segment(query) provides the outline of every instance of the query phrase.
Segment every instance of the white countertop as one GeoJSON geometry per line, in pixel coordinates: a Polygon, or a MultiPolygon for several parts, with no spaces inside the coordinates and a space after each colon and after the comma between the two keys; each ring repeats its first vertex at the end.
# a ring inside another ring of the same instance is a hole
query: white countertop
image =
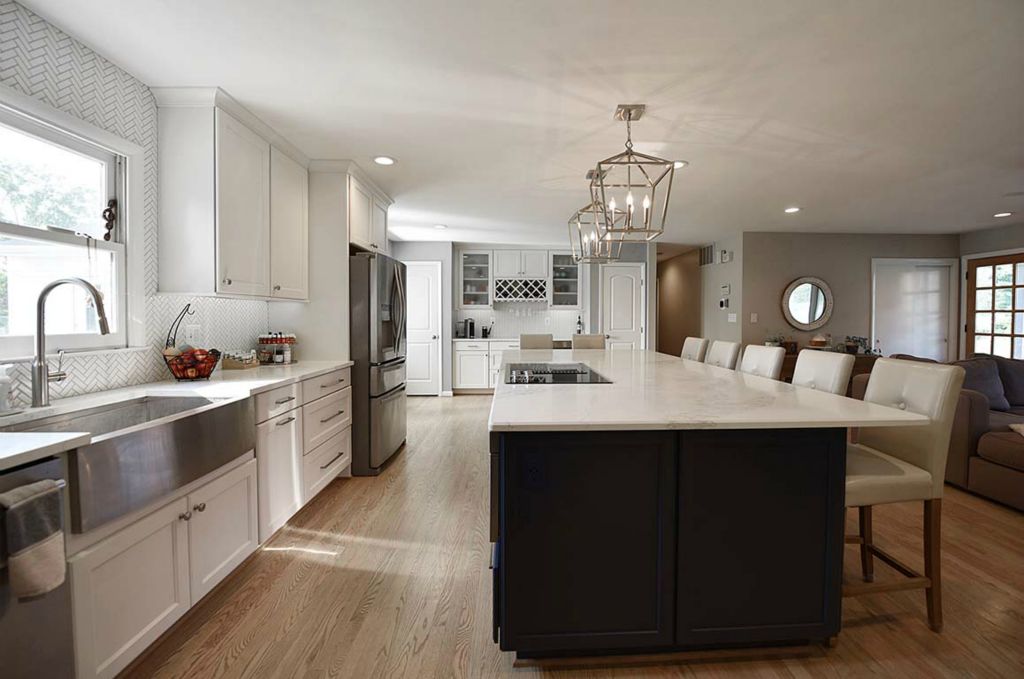
{"type": "MultiPolygon", "coordinates": [[[[209,380],[190,382],[177,382],[172,379],[83,395],[54,401],[48,407],[27,409],[6,416],[0,415],[0,427],[8,427],[39,418],[58,415],[146,396],[189,395],[223,399],[235,399],[246,398],[268,390],[321,375],[336,369],[352,366],[352,361],[303,361],[287,366],[265,366],[244,370],[218,370],[209,380]]],[[[92,440],[89,432],[72,433],[0,432],[0,471],[84,445],[92,440]]]]}
{"type": "Polygon", "coordinates": [[[504,351],[503,362],[583,362],[613,383],[609,384],[555,385],[508,385],[502,380],[496,385],[489,421],[490,431],[525,431],[810,428],[911,425],[928,423],[928,417],[889,407],[817,391],[650,351],[555,350],[551,351],[504,351]]]}

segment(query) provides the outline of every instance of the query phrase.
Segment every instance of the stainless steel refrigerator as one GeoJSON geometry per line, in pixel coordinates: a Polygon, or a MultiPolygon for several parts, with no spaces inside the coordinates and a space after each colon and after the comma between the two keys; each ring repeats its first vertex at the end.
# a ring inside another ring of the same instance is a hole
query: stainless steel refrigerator
{"type": "Polygon", "coordinates": [[[352,475],[363,476],[379,474],[387,460],[401,448],[406,439],[406,266],[402,263],[379,253],[358,253],[350,256],[350,351],[354,365],[352,369],[353,404],[353,452],[352,475]]]}

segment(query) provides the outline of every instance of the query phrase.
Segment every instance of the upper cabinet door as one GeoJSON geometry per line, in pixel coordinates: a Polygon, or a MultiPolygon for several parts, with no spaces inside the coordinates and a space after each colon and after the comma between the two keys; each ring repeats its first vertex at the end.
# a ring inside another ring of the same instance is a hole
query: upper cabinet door
{"type": "Polygon", "coordinates": [[[308,174],[307,169],[276,148],[271,148],[271,243],[270,247],[271,275],[271,297],[284,299],[308,299],[308,174]]]}
{"type": "Polygon", "coordinates": [[[548,274],[548,255],[547,251],[541,250],[524,250],[520,252],[521,260],[521,271],[524,278],[547,278],[548,274]]]}
{"type": "Polygon", "coordinates": [[[371,245],[374,250],[384,253],[388,253],[387,216],[388,206],[375,198],[373,202],[372,225],[372,236],[371,245]]]}
{"type": "Polygon", "coordinates": [[[368,250],[372,250],[372,214],[373,196],[355,177],[349,176],[349,194],[348,198],[349,212],[349,237],[351,243],[368,250]]]}
{"type": "Polygon", "coordinates": [[[523,271],[522,264],[521,252],[517,250],[494,250],[494,278],[516,278],[521,276],[523,271]]]}
{"type": "Polygon", "coordinates": [[[269,296],[270,198],[270,144],[224,111],[216,109],[216,233],[217,293],[260,296],[269,296]]]}

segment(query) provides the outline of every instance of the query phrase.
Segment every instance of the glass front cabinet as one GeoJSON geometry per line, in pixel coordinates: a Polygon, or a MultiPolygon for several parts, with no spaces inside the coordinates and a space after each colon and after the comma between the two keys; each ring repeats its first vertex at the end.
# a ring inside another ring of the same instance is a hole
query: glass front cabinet
{"type": "Polygon", "coordinates": [[[466,250],[460,252],[460,302],[461,308],[486,308],[491,306],[492,284],[493,279],[492,264],[492,251],[466,250]]]}
{"type": "Polygon", "coordinates": [[[558,309],[579,309],[581,305],[581,271],[580,266],[573,258],[571,252],[550,252],[550,261],[551,282],[550,291],[550,307],[558,309]]]}

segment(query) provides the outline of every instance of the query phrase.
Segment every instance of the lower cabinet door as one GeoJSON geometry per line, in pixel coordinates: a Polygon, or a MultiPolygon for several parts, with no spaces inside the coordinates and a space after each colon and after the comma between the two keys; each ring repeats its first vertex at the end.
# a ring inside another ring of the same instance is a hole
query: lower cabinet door
{"type": "Polygon", "coordinates": [[[489,387],[490,381],[490,372],[488,351],[455,351],[454,355],[455,365],[455,388],[470,389],[485,389],[489,387]]]}
{"type": "Polygon", "coordinates": [[[114,677],[190,608],[187,501],[181,498],[73,557],[69,562],[72,589],[77,677],[114,677]]]}
{"type": "Polygon", "coordinates": [[[188,537],[190,560],[190,587],[193,606],[256,549],[258,542],[257,517],[257,472],[255,459],[249,461],[197,490],[188,496],[188,511],[192,513],[188,525],[188,537]]]}
{"type": "Polygon", "coordinates": [[[675,602],[675,541],[676,435],[672,432],[633,432],[503,433],[500,457],[501,514],[499,579],[500,649],[528,653],[658,648],[671,646],[674,638],[675,602]]]}
{"type": "Polygon", "coordinates": [[[258,469],[259,541],[264,543],[302,507],[302,467],[303,447],[302,410],[296,409],[257,425],[257,437],[256,448],[258,469]]]}

